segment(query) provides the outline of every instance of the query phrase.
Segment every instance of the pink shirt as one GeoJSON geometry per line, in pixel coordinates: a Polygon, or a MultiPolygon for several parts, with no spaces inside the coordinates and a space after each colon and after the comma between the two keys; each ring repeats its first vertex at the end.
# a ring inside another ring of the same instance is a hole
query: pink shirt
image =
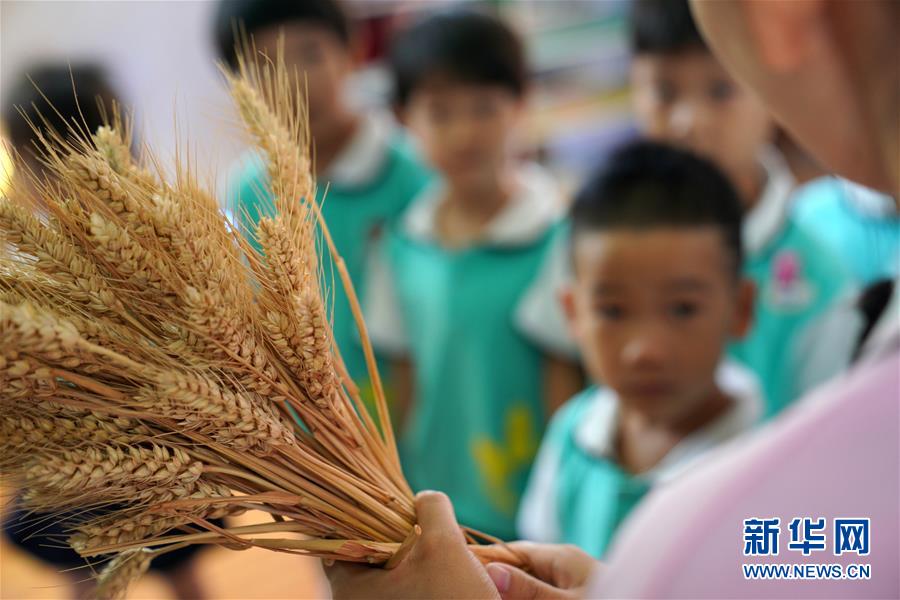
{"type": "Polygon", "coordinates": [[[597,575],[589,587],[588,597],[801,598],[900,597],[900,422],[900,352],[895,344],[887,353],[854,368],[851,372],[815,391],[780,418],[759,431],[734,442],[688,474],[651,494],[626,524],[612,547],[608,569],[597,575]],[[871,580],[746,580],[742,564],[788,564],[870,564],[871,580]],[[775,556],[745,556],[744,519],[780,517],[779,555],[775,556]],[[834,518],[870,518],[870,555],[843,554],[835,557],[834,518]],[[826,549],[807,556],[787,547],[791,539],[789,525],[794,517],[826,518],[826,549]]]}

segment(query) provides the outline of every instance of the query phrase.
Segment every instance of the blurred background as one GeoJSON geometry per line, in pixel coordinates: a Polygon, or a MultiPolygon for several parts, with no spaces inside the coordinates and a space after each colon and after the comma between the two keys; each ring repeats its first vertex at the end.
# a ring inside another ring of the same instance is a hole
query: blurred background
{"type": "MultiPolygon", "coordinates": [[[[228,167],[243,149],[235,117],[217,71],[211,28],[215,1],[42,1],[2,0],[0,8],[0,96],[29,68],[50,62],[94,63],[100,65],[136,116],[141,139],[151,145],[165,165],[171,161],[178,143],[188,143],[201,169],[222,183],[228,167]]],[[[534,78],[531,102],[532,114],[522,135],[523,148],[550,168],[563,182],[571,184],[596,160],[595,149],[609,146],[631,130],[626,87],[628,60],[625,20],[628,0],[503,0],[471,3],[494,7],[520,31],[528,46],[534,78]]],[[[359,0],[344,2],[361,35],[361,67],[346,92],[355,103],[369,106],[388,105],[390,83],[382,59],[394,29],[423,11],[463,2],[444,0],[359,0]]]]}
{"type": "MultiPolygon", "coordinates": [[[[187,144],[201,173],[206,173],[222,187],[229,168],[243,148],[237,122],[216,67],[212,34],[213,1],[31,1],[1,0],[0,5],[0,98],[30,69],[45,63],[99,64],[136,118],[139,138],[151,146],[164,165],[171,164],[176,149],[187,144]]],[[[528,45],[534,79],[530,116],[522,133],[523,151],[548,166],[568,188],[574,187],[598,154],[632,131],[626,85],[628,60],[625,20],[628,6],[626,0],[507,0],[487,3],[517,27],[528,45]]],[[[326,596],[316,561],[257,550],[238,552],[214,549],[202,554],[198,568],[210,598],[299,598],[326,596]]],[[[391,90],[383,59],[392,31],[419,13],[454,3],[444,0],[413,1],[359,0],[344,3],[363,39],[360,69],[345,91],[355,104],[387,107],[391,90]]],[[[0,544],[0,598],[64,598],[70,595],[65,577],[2,540],[0,544]]],[[[169,589],[156,575],[147,577],[129,593],[131,598],[171,598],[169,589]]],[[[0,150],[0,187],[8,180],[10,167],[8,157],[0,150]]],[[[240,522],[256,522],[260,518],[246,514],[240,522]]]]}

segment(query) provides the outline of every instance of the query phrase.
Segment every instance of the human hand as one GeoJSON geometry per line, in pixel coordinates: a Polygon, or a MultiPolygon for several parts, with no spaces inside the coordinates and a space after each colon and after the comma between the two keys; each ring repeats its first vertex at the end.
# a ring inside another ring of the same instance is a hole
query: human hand
{"type": "Polygon", "coordinates": [[[416,513],[422,533],[406,557],[394,568],[389,570],[339,562],[324,569],[331,586],[333,597],[338,600],[358,598],[449,598],[484,599],[498,598],[498,591],[482,565],[469,549],[454,515],[453,507],[445,494],[434,492],[422,492],[416,496],[416,513]]]}
{"type": "Polygon", "coordinates": [[[515,567],[501,563],[490,563],[487,567],[487,572],[503,599],[524,599],[528,600],[551,599],[569,599],[582,598],[589,578],[596,569],[602,568],[602,564],[575,546],[568,545],[539,544],[528,542],[514,542],[507,545],[511,550],[527,559],[533,571],[531,575],[515,567]]]}

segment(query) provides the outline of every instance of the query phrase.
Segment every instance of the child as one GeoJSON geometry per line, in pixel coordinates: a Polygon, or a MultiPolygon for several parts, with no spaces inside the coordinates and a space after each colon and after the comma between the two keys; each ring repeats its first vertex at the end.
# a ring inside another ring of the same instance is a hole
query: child
{"type": "MultiPolygon", "coordinates": [[[[427,182],[428,174],[389,119],[370,114],[358,114],[348,107],[343,88],[353,68],[353,45],[347,20],[334,0],[306,0],[302,2],[286,2],[282,0],[221,0],[216,21],[216,38],[221,54],[232,68],[237,64],[234,33],[235,26],[242,25],[259,50],[274,56],[280,35],[284,35],[286,63],[303,74],[308,85],[309,122],[318,180],[317,202],[322,203],[323,214],[337,249],[344,260],[357,292],[363,296],[367,284],[364,274],[365,257],[380,229],[398,215],[427,182]]],[[[245,158],[230,191],[229,206],[245,232],[252,233],[256,222],[272,207],[265,166],[258,155],[252,154],[245,158]]],[[[373,396],[364,358],[347,298],[340,284],[336,284],[333,314],[334,336],[348,370],[368,402],[373,396]]],[[[332,273],[331,257],[326,253],[322,258],[324,273],[332,273]]]]}
{"type": "Polygon", "coordinates": [[[393,352],[406,367],[414,400],[403,425],[400,444],[405,473],[414,489],[440,489],[452,498],[462,523],[502,538],[513,537],[516,509],[548,415],[576,384],[574,367],[550,360],[518,334],[511,317],[522,293],[532,282],[537,268],[556,233],[561,203],[556,189],[536,167],[516,164],[509,149],[524,106],[526,68],[522,43],[506,25],[490,15],[469,11],[435,13],[398,35],[391,52],[398,110],[442,180],[419,195],[385,241],[384,261],[372,267],[381,274],[380,296],[367,298],[367,320],[375,345],[393,352]]]}
{"type": "Polygon", "coordinates": [[[768,416],[775,414],[809,388],[840,372],[848,364],[859,322],[851,310],[855,283],[841,260],[813,234],[799,227],[790,217],[790,202],[796,186],[780,156],[770,147],[775,127],[763,105],[750,93],[739,87],[705,45],[691,16],[687,0],[639,0],[634,4],[631,24],[633,52],[632,81],[635,109],[645,135],[687,148],[715,161],[737,187],[745,210],[744,241],[747,258],[745,272],[757,286],[754,324],[747,337],[732,347],[731,354],[754,370],[764,387],[768,416]]]}
{"type": "Polygon", "coordinates": [[[574,397],[555,415],[542,444],[519,515],[520,533],[530,540],[573,543],[598,558],[603,555],[616,529],[649,489],[680,474],[705,452],[749,428],[761,414],[762,402],[752,374],[722,358],[728,341],[745,334],[752,310],[752,284],[742,279],[741,206],[735,189],[713,165],[687,152],[645,141],[621,148],[581,192],[571,210],[571,257],[575,280],[562,294],[563,307],[591,378],[605,386],[590,388],[574,397]]]}

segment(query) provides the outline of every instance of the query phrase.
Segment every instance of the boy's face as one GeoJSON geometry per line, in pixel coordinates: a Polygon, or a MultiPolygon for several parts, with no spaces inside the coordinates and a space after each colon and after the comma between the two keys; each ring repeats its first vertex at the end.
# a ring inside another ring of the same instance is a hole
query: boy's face
{"type": "Polygon", "coordinates": [[[631,79],[635,112],[645,134],[652,139],[671,143],[693,151],[714,161],[733,177],[740,177],[756,167],[759,149],[774,137],[774,126],[767,112],[758,100],[738,86],[714,57],[705,49],[692,49],[673,54],[640,54],[633,59],[631,70],[631,79]]]}
{"type": "Polygon", "coordinates": [[[293,22],[282,25],[275,25],[254,31],[253,36],[257,49],[275,58],[279,36],[284,33],[285,62],[290,72],[295,68],[301,79],[301,91],[305,79],[307,88],[310,126],[315,131],[330,123],[343,105],[342,95],[345,79],[353,69],[353,60],[351,51],[336,34],[324,26],[303,22],[293,22]]]}
{"type": "Polygon", "coordinates": [[[463,187],[472,187],[496,177],[507,161],[512,134],[520,116],[522,104],[521,99],[504,87],[496,85],[469,84],[446,81],[431,81],[413,93],[402,112],[402,119],[416,137],[428,161],[451,183],[463,187]]]}
{"type": "Polygon", "coordinates": [[[711,225],[692,228],[661,227],[644,230],[628,229],[579,233],[573,250],[575,284],[563,294],[562,301],[591,377],[616,391],[623,405],[634,408],[653,421],[675,423],[686,417],[715,390],[714,376],[728,338],[742,336],[748,325],[753,293],[751,285],[736,282],[721,232],[711,225]]]}

